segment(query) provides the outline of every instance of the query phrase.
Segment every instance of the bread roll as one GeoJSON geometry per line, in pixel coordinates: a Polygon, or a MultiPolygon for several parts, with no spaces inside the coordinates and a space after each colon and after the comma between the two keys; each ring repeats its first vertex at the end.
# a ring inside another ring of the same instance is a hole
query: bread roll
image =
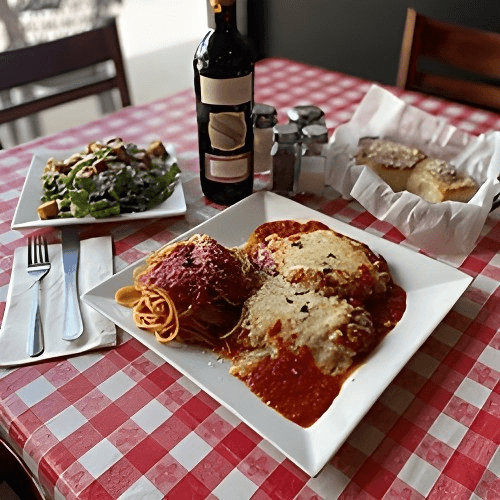
{"type": "Polygon", "coordinates": [[[359,149],[354,157],[357,164],[365,165],[371,168],[396,192],[401,191],[406,189],[408,179],[417,163],[426,158],[426,155],[418,149],[391,141],[382,139],[362,138],[359,143],[359,149]]]}
{"type": "Polygon", "coordinates": [[[427,201],[433,203],[437,203],[449,200],[467,203],[476,193],[478,188],[473,179],[459,172],[446,162],[441,160],[428,158],[417,164],[414,169],[408,180],[407,186],[407,190],[421,197],[427,201]]]}

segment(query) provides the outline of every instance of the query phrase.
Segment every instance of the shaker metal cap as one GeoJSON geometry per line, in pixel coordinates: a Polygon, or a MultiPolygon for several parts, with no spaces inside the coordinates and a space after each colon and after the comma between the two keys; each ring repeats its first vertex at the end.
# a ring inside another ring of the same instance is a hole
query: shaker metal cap
{"type": "Polygon", "coordinates": [[[299,127],[294,123],[290,123],[286,124],[280,125],[275,125],[273,129],[274,135],[274,140],[278,142],[285,143],[294,143],[300,140],[300,136],[301,138],[299,127]]]}
{"type": "Polygon", "coordinates": [[[328,130],[326,126],[318,124],[306,125],[302,130],[302,133],[304,142],[309,143],[315,142],[316,143],[328,143],[328,130]]]}
{"type": "Polygon", "coordinates": [[[277,122],[277,111],[273,106],[262,103],[255,103],[252,113],[252,118],[254,127],[261,129],[262,128],[269,128],[274,126],[277,122]]]}
{"type": "Polygon", "coordinates": [[[287,114],[290,121],[297,124],[301,128],[308,125],[321,120],[324,116],[324,112],[318,107],[313,105],[299,105],[289,110],[287,114]]]}

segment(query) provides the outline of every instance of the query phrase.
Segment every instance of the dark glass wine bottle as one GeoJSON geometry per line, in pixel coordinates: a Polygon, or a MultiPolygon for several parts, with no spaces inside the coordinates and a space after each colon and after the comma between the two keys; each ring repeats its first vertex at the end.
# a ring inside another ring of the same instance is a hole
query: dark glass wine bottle
{"type": "Polygon", "coordinates": [[[201,186],[206,197],[219,204],[230,205],[251,194],[253,189],[253,134],[252,111],[254,99],[254,60],[252,51],[247,42],[237,29],[236,20],[236,0],[210,0],[210,5],[214,12],[215,22],[215,29],[209,31],[197,48],[194,58],[194,82],[196,98],[201,186]]]}

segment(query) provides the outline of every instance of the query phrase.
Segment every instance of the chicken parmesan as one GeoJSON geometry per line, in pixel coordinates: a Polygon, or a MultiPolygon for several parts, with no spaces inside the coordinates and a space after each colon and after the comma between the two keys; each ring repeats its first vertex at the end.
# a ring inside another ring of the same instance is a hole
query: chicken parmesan
{"type": "Polygon", "coordinates": [[[406,308],[406,293],[393,281],[386,261],[364,244],[334,231],[321,222],[285,220],[262,224],[249,237],[244,246],[226,248],[208,235],[196,235],[188,240],[169,245],[148,257],[146,266],[137,271],[134,285],[117,290],[116,301],[132,308],[136,324],[156,335],[160,342],[178,341],[205,345],[231,362],[231,374],[239,378],[264,402],[287,418],[304,427],[310,426],[323,414],[340,391],[343,382],[400,320],[406,308]]]}

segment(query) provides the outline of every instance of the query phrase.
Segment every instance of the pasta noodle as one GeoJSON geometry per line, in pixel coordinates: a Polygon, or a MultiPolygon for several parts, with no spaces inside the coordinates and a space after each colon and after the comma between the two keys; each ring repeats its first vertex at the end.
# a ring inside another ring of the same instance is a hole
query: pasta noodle
{"type": "Polygon", "coordinates": [[[176,309],[174,303],[166,291],[158,287],[145,285],[138,281],[135,286],[124,287],[116,292],[115,299],[117,302],[133,309],[133,319],[138,327],[155,334],[156,338],[159,342],[165,343],[172,340],[177,336],[179,329],[179,321],[176,309]]]}
{"type": "Polygon", "coordinates": [[[127,307],[132,308],[134,307],[141,297],[141,290],[134,285],[130,285],[132,286],[127,286],[120,289],[116,292],[115,297],[116,302],[127,307]]]}
{"type": "Polygon", "coordinates": [[[133,320],[138,327],[155,334],[156,339],[162,343],[169,342],[175,338],[179,331],[179,320],[176,308],[174,302],[165,290],[159,287],[142,282],[141,277],[149,272],[169,254],[176,245],[170,245],[150,255],[147,259],[147,265],[134,270],[134,279],[135,285],[127,286],[120,289],[116,292],[115,297],[116,302],[120,304],[133,309],[133,320]]]}
{"type": "Polygon", "coordinates": [[[225,248],[209,236],[196,234],[186,241],[181,241],[166,246],[148,256],[145,264],[135,269],[133,275],[134,285],[121,288],[115,293],[115,300],[120,304],[133,309],[133,320],[138,327],[155,334],[159,342],[168,342],[175,338],[180,341],[190,343],[194,342],[211,345],[235,331],[240,322],[243,303],[253,288],[254,282],[251,265],[245,257],[239,254],[236,250],[225,248]]]}

